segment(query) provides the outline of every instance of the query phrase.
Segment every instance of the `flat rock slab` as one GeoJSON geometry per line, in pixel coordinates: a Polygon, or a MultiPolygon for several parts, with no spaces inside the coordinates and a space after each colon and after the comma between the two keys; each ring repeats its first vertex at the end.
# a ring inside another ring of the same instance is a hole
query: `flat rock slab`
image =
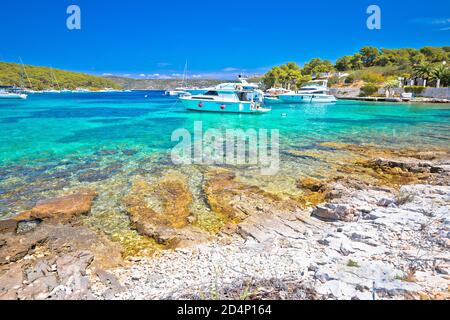
{"type": "Polygon", "coordinates": [[[86,214],[90,212],[93,200],[97,197],[97,192],[87,189],[85,190],[80,190],[73,194],[52,199],[39,201],[31,210],[23,213],[14,219],[19,221],[24,220],[40,219],[41,220],[55,220],[59,222],[66,222],[79,215],[86,214]]]}

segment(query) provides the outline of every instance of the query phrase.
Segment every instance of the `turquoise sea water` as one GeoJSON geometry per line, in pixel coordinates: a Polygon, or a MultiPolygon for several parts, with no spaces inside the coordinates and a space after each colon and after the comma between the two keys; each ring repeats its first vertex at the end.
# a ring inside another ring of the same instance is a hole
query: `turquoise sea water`
{"type": "Polygon", "coordinates": [[[390,147],[448,148],[450,144],[450,105],[389,104],[343,101],[329,105],[274,106],[271,113],[260,115],[223,114],[187,112],[175,98],[164,97],[162,92],[141,92],[127,93],[42,94],[30,95],[27,101],[0,100],[0,215],[13,211],[19,200],[32,202],[47,190],[65,187],[65,181],[93,182],[100,181],[125,170],[137,170],[154,159],[167,162],[163,155],[175,145],[171,140],[172,131],[179,128],[185,128],[192,131],[194,121],[202,121],[204,128],[280,129],[281,150],[296,149],[315,149],[320,142],[333,141],[358,144],[367,143],[390,147]]]}

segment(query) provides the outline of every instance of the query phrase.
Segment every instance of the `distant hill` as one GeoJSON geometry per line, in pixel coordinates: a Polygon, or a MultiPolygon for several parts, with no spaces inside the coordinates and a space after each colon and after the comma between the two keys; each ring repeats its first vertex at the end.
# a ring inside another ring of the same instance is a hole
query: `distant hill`
{"type": "MultiPolygon", "coordinates": [[[[173,89],[181,86],[181,79],[137,79],[121,77],[113,76],[109,76],[105,78],[116,83],[116,84],[121,85],[124,89],[145,90],[160,90],[173,89]]],[[[226,81],[224,80],[199,79],[189,79],[189,87],[204,87],[213,86],[226,81]]]]}
{"type": "Polygon", "coordinates": [[[123,88],[117,83],[105,78],[90,75],[82,73],[59,70],[46,67],[42,67],[27,65],[23,67],[19,64],[13,63],[0,62],[0,86],[18,86],[34,90],[57,89],[69,89],[84,88],[94,90],[108,88],[119,89],[123,88]]]}

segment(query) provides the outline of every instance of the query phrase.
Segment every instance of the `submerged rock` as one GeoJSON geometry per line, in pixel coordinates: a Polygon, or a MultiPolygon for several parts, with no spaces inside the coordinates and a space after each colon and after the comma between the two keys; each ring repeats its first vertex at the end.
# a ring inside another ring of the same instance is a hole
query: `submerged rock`
{"type": "Polygon", "coordinates": [[[192,197],[187,184],[186,177],[176,172],[168,172],[158,181],[154,184],[150,184],[144,180],[139,179],[134,182],[130,193],[124,200],[126,207],[131,219],[132,223],[140,233],[155,239],[158,243],[168,245],[176,245],[186,241],[194,241],[199,238],[204,240],[205,236],[202,232],[190,226],[190,206],[192,202],[192,197]]]}
{"type": "Polygon", "coordinates": [[[106,149],[104,150],[98,150],[100,151],[96,152],[96,155],[103,156],[112,155],[116,155],[118,152],[118,150],[112,149],[106,149]]]}
{"type": "Polygon", "coordinates": [[[116,163],[100,169],[91,169],[85,170],[81,172],[80,173],[77,178],[79,182],[96,182],[105,180],[109,179],[113,175],[117,174],[120,170],[122,168],[122,164],[116,163]]]}
{"type": "Polygon", "coordinates": [[[124,149],[126,150],[122,150],[122,153],[125,155],[130,156],[134,155],[138,153],[138,150],[134,149],[124,149]]]}
{"type": "Polygon", "coordinates": [[[239,181],[233,171],[219,169],[221,170],[211,170],[206,175],[206,182],[204,185],[203,190],[207,203],[213,212],[221,217],[226,223],[239,223],[254,214],[258,214],[265,210],[293,212],[297,210],[299,206],[297,202],[288,198],[283,199],[276,195],[262,190],[256,186],[248,185],[239,181]]]}
{"type": "Polygon", "coordinates": [[[326,187],[326,183],[316,179],[308,177],[304,177],[306,178],[302,178],[297,181],[297,187],[301,189],[305,189],[314,192],[325,191],[326,187]]]}

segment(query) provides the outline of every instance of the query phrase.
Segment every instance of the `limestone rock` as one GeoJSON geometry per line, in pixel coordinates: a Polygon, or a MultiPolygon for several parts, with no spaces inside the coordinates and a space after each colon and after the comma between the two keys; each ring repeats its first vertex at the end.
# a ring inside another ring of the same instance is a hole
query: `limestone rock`
{"type": "Polygon", "coordinates": [[[347,222],[354,221],[358,219],[359,215],[358,211],[354,208],[346,204],[336,204],[331,203],[327,204],[318,206],[313,210],[312,215],[317,217],[323,219],[331,221],[338,221],[338,220],[347,222]]]}
{"type": "Polygon", "coordinates": [[[25,237],[21,237],[16,235],[9,234],[3,235],[0,234],[0,240],[5,243],[0,247],[0,265],[9,263],[14,262],[19,260],[34,250],[34,248],[40,244],[44,243],[49,237],[45,234],[40,232],[31,234],[25,237]]]}
{"type": "Polygon", "coordinates": [[[90,212],[93,200],[97,197],[97,193],[89,189],[84,190],[80,190],[73,194],[52,199],[39,201],[30,211],[21,214],[14,220],[31,220],[35,219],[48,220],[52,220],[60,222],[67,222],[80,215],[89,213],[90,212]]]}
{"type": "Polygon", "coordinates": [[[17,228],[17,221],[13,219],[9,219],[7,220],[1,220],[0,223],[0,234],[9,233],[15,233],[17,228]]]}
{"type": "Polygon", "coordinates": [[[3,275],[0,275],[0,300],[17,300],[17,291],[22,285],[24,279],[21,267],[20,265],[16,264],[5,272],[3,275]]]}

